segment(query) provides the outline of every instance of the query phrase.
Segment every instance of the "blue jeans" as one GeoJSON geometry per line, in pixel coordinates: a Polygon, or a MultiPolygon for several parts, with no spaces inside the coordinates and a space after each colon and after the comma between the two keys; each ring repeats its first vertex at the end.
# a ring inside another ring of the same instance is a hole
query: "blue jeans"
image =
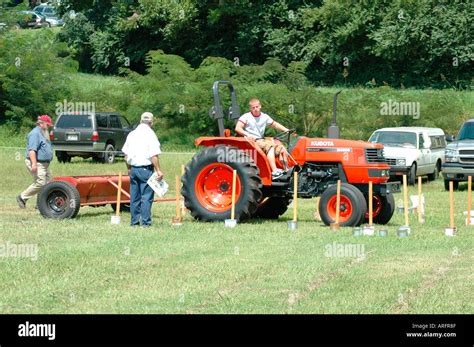
{"type": "Polygon", "coordinates": [[[154,196],[154,191],[147,183],[148,179],[153,175],[153,165],[148,167],[132,167],[130,174],[130,198],[131,226],[140,225],[140,216],[142,226],[151,226],[151,209],[154,196]]]}

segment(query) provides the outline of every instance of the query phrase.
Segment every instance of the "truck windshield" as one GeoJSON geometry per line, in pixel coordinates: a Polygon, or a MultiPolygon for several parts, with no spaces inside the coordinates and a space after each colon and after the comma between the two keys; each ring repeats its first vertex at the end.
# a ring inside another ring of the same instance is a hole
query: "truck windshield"
{"type": "Polygon", "coordinates": [[[470,139],[474,139],[474,122],[468,122],[464,124],[460,131],[458,136],[456,140],[463,140],[470,139]]]}
{"type": "Polygon", "coordinates": [[[381,143],[388,146],[408,146],[412,147],[412,146],[416,148],[417,144],[417,140],[416,133],[411,132],[383,131],[376,131],[371,137],[368,141],[375,143],[381,143]]]}

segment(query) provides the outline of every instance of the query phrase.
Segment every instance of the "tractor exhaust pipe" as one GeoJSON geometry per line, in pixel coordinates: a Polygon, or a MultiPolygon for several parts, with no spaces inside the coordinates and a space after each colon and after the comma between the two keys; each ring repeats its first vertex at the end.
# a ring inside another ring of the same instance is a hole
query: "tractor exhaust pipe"
{"type": "Polygon", "coordinates": [[[336,122],[337,106],[337,99],[338,95],[343,91],[341,90],[334,95],[333,104],[333,119],[331,125],[328,129],[328,138],[333,138],[338,139],[340,136],[340,132],[339,127],[338,127],[336,122]]]}

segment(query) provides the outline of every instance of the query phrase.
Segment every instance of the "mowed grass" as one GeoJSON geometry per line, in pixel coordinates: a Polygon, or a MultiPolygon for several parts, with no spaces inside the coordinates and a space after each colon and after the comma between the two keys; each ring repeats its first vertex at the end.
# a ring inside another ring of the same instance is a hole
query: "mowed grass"
{"type": "MultiPolygon", "coordinates": [[[[240,224],[234,229],[225,229],[222,223],[198,223],[186,215],[182,227],[172,227],[171,222],[175,209],[174,203],[158,203],[153,205],[153,227],[149,229],[133,229],[128,226],[130,214],[123,214],[121,225],[110,225],[111,206],[97,208],[83,207],[76,219],[60,221],[44,219],[34,208],[34,202],[29,202],[26,211],[17,207],[15,196],[29,185],[31,179],[23,164],[23,150],[1,149],[0,154],[1,163],[0,244],[36,244],[39,250],[37,261],[20,257],[0,257],[0,313],[326,313],[474,313],[474,227],[465,227],[462,212],[466,210],[467,192],[463,190],[455,193],[457,236],[452,238],[444,235],[444,228],[449,222],[449,201],[441,180],[424,185],[427,206],[426,225],[416,223],[416,215],[409,215],[413,234],[406,238],[397,238],[396,231],[403,222],[403,214],[396,213],[387,227],[388,237],[353,237],[351,228],[344,228],[335,233],[314,218],[316,200],[300,200],[298,231],[288,232],[286,221],[292,218],[291,208],[279,221],[255,220],[240,224]],[[338,245],[363,248],[364,257],[344,256],[328,256],[328,249],[338,245]]],[[[123,160],[113,165],[94,164],[91,160],[74,159],[70,164],[52,163],[53,175],[93,175],[126,172],[123,160]]],[[[177,153],[166,153],[161,156],[162,165],[171,189],[168,195],[174,196],[174,176],[193,155],[177,153]]],[[[410,187],[410,194],[416,194],[415,187],[410,187]]],[[[402,194],[397,194],[396,201],[401,200],[402,194]]]]}

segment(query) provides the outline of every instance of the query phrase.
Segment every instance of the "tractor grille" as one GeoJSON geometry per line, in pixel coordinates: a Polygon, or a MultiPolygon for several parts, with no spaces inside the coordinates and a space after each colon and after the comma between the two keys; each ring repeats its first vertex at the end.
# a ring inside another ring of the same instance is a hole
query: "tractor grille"
{"type": "Polygon", "coordinates": [[[365,153],[367,162],[369,163],[380,164],[380,163],[384,164],[388,163],[384,157],[382,148],[368,148],[370,149],[365,149],[365,153]]]}

